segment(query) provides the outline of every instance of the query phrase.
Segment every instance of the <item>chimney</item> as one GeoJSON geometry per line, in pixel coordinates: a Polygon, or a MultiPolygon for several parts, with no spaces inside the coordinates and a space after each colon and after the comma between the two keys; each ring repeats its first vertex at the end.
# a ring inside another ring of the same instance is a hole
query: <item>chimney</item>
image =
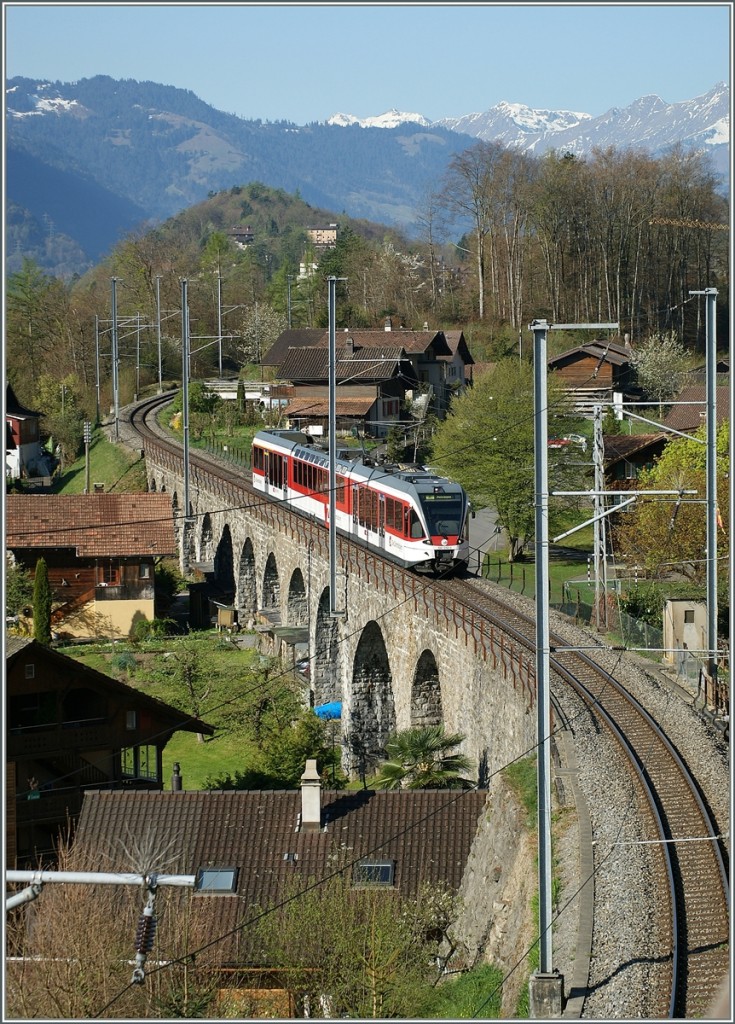
{"type": "Polygon", "coordinates": [[[181,792],[182,790],[183,781],[180,772],[180,764],[177,762],[173,762],[173,772],[171,780],[171,786],[172,792],[181,792]]]}
{"type": "Polygon", "coordinates": [[[384,330],[389,333],[392,329],[392,322],[390,317],[385,318],[385,323],[384,330]]]}
{"type": "Polygon", "coordinates": [[[349,335],[346,339],[346,345],[345,345],[347,357],[352,358],[354,355],[354,338],[349,335]]]}
{"type": "Polygon", "coordinates": [[[429,326],[427,321],[426,320],[423,324],[423,329],[424,331],[428,331],[429,330],[429,326]]]}
{"type": "Polygon", "coordinates": [[[321,823],[321,787],[320,778],[317,768],[316,759],[307,759],[305,772],[301,777],[301,831],[308,832],[320,831],[321,823]]]}

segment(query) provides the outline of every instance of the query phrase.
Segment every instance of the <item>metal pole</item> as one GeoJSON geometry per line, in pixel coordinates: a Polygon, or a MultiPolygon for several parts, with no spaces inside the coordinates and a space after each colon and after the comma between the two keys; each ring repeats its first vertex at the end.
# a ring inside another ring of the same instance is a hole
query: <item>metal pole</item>
{"type": "Polygon", "coordinates": [[[101,385],[100,378],[100,363],[99,340],[99,317],[95,314],[95,342],[96,364],[96,418],[95,422],[97,426],[100,421],[100,389],[101,385]]]}
{"type": "Polygon", "coordinates": [[[137,312],[136,317],[136,391],[135,400],[137,400],[140,394],[140,336],[141,326],[140,322],[141,318],[141,314],[137,312]]]}
{"type": "Polygon", "coordinates": [[[91,423],[85,420],[84,427],[85,461],[85,485],[84,494],[90,494],[90,453],[91,431],[91,423]]]}
{"type": "Polygon", "coordinates": [[[706,296],[706,487],[706,569],[708,674],[711,681],[713,702],[717,702],[717,630],[718,608],[717,581],[717,427],[716,404],[716,306],[717,288],[708,288],[701,291],[692,291],[691,295],[702,294],[706,296]]]}
{"type": "Polygon", "coordinates": [[[602,428],[602,405],[594,405],[594,430],[593,447],[594,481],[595,492],[594,501],[594,553],[595,575],[595,623],[598,630],[606,623],[606,614],[601,612],[601,583],[603,600],[607,597],[604,585],[605,574],[603,565],[604,559],[605,539],[603,515],[604,503],[602,492],[604,488],[604,478],[602,428]]]}
{"type": "Polygon", "coordinates": [[[119,361],[118,342],[117,319],[117,277],[111,278],[112,288],[111,308],[112,318],[112,374],[114,409],[114,420],[115,424],[114,433],[115,442],[119,440],[119,361]]]}
{"type": "Polygon", "coordinates": [[[222,282],[220,272],[218,268],[218,326],[219,372],[219,379],[222,380],[222,295],[222,282]]]}
{"type": "Polygon", "coordinates": [[[187,293],[188,281],[184,278],[181,282],[182,325],[182,418],[184,473],[184,522],[187,523],[191,513],[189,497],[189,402],[188,391],[189,367],[189,317],[187,293]]]}
{"type": "Polygon", "coordinates": [[[329,399],[328,422],[329,476],[329,552],[330,574],[330,615],[338,615],[336,592],[336,564],[337,554],[336,531],[336,354],[336,331],[335,322],[336,300],[336,277],[330,276],[328,280],[329,338],[329,399]]]}
{"type": "Polygon", "coordinates": [[[162,393],[162,347],[161,324],[160,285],[161,276],[157,274],[156,281],[157,339],[158,349],[158,394],[162,393]]]}
{"type": "Polygon", "coordinates": [[[549,576],[548,561],[549,553],[548,512],[549,506],[548,475],[547,374],[547,321],[539,320],[529,325],[534,335],[534,418],[535,478],[535,551],[536,581],[535,588],[538,774],[538,857],[539,893],[539,973],[550,974],[552,970],[551,827],[551,790],[549,658],[548,580],[549,576]]]}
{"type": "Polygon", "coordinates": [[[289,274],[287,277],[287,317],[288,327],[290,330],[292,325],[291,312],[291,284],[292,278],[289,274]]]}

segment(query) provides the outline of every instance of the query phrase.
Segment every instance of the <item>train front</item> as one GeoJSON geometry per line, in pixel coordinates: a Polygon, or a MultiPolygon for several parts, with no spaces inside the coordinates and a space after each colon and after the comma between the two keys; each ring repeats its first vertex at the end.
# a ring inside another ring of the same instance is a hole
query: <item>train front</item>
{"type": "Polygon", "coordinates": [[[432,568],[438,575],[466,568],[469,562],[469,523],[470,505],[465,492],[460,485],[445,479],[437,479],[429,483],[417,486],[417,495],[426,524],[429,539],[434,551],[432,568]]]}

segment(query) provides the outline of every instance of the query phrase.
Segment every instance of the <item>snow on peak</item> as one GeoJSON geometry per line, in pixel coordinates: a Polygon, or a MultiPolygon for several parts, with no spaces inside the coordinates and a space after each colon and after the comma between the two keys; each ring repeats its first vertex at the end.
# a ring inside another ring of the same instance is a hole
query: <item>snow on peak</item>
{"type": "Polygon", "coordinates": [[[361,127],[393,128],[405,123],[415,123],[427,127],[431,124],[423,115],[416,113],[406,113],[393,108],[381,115],[360,119],[350,114],[336,113],[325,122],[330,125],[347,126],[357,124],[361,127]]]}

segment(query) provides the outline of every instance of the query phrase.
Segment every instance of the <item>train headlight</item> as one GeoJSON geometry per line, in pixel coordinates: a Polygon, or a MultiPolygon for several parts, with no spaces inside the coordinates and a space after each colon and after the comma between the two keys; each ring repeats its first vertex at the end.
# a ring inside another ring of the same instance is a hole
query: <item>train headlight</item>
{"type": "Polygon", "coordinates": [[[443,537],[441,541],[441,545],[444,547],[448,546],[448,539],[445,537],[443,537]]]}

